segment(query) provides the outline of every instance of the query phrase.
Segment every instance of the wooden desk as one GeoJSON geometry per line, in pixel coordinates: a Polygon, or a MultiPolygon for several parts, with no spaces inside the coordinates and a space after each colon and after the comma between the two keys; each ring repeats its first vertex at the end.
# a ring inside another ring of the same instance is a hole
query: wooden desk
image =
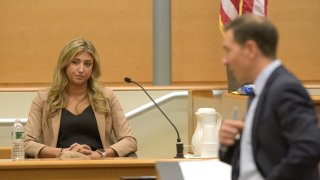
{"type": "Polygon", "coordinates": [[[11,147],[0,147],[0,159],[10,159],[11,157],[11,147]]]}
{"type": "Polygon", "coordinates": [[[179,159],[154,159],[132,158],[104,158],[106,159],[92,160],[87,160],[73,159],[69,160],[49,159],[29,159],[22,161],[13,161],[9,159],[0,159],[0,173],[1,179],[100,179],[111,180],[115,179],[119,180],[121,176],[156,176],[156,170],[155,166],[156,162],[161,161],[179,161],[179,159]]]}

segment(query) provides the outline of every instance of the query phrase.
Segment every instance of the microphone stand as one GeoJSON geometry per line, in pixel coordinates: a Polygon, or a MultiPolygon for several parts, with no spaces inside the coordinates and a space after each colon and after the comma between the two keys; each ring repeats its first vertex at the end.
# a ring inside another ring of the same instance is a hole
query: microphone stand
{"type": "Polygon", "coordinates": [[[126,77],[125,76],[124,81],[128,83],[133,83],[140,87],[145,93],[149,98],[155,105],[165,117],[174,128],[177,134],[177,136],[176,151],[177,151],[175,159],[176,158],[184,158],[183,149],[183,142],[182,142],[178,131],[176,127],[168,117],[157,104],[145,89],[138,83],[132,80],[131,78],[126,77]]]}

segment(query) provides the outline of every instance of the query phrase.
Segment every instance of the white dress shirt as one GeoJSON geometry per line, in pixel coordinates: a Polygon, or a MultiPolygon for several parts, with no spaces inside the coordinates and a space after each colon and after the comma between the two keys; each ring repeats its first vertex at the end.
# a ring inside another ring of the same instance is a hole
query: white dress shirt
{"type": "Polygon", "coordinates": [[[256,108],[262,91],[266,83],[266,82],[274,70],[281,65],[281,64],[280,60],[275,60],[271,63],[259,74],[254,83],[254,89],[255,97],[252,102],[247,112],[245,119],[245,123],[244,128],[242,134],[240,148],[240,171],[239,180],[262,180],[264,179],[260,172],[258,170],[254,160],[252,148],[252,126],[256,108]]]}

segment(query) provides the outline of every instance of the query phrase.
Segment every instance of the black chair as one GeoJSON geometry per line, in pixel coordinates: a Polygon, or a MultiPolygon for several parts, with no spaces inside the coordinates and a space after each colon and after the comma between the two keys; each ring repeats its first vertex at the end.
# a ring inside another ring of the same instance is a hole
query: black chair
{"type": "Polygon", "coordinates": [[[132,152],[127,155],[124,157],[137,157],[137,154],[134,152],[132,152]]]}

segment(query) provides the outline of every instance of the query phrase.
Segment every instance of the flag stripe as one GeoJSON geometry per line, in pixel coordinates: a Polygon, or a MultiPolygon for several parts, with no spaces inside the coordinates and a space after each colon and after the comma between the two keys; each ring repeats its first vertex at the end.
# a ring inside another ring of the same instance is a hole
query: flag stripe
{"type": "Polygon", "coordinates": [[[223,29],[226,24],[234,19],[240,15],[248,13],[251,13],[262,16],[267,16],[267,12],[268,10],[267,6],[268,4],[268,0],[221,0],[220,3],[220,10],[219,23],[220,29],[223,35],[223,29]]]}
{"type": "Polygon", "coordinates": [[[224,25],[230,21],[230,19],[228,15],[227,15],[223,9],[222,5],[220,5],[220,15],[221,21],[223,24],[224,25]]]}
{"type": "Polygon", "coordinates": [[[267,16],[268,16],[268,7],[267,9],[268,5],[268,0],[265,0],[264,7],[264,15],[267,16]]]}
{"type": "Polygon", "coordinates": [[[242,10],[242,14],[251,13],[252,13],[253,9],[254,0],[243,0],[242,10]]]}
{"type": "Polygon", "coordinates": [[[240,1],[243,1],[241,0],[231,0],[232,3],[237,10],[237,11],[239,15],[239,13],[240,5],[239,7],[240,1]]]}
{"type": "Polygon", "coordinates": [[[264,16],[265,14],[265,8],[264,10],[265,4],[265,0],[254,0],[252,13],[260,16],[264,16]]]}
{"type": "Polygon", "coordinates": [[[222,8],[225,13],[231,20],[237,17],[239,12],[238,11],[234,4],[229,0],[222,0],[221,2],[222,8]]]}

